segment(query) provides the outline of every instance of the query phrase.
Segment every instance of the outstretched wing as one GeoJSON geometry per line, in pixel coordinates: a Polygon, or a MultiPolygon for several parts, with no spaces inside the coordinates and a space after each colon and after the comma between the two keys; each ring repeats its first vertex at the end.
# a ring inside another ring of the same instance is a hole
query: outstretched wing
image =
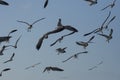
{"type": "Polygon", "coordinates": [[[75,28],[69,25],[63,26],[65,29],[75,32],[77,32],[79,31],[75,28]]]}
{"type": "Polygon", "coordinates": [[[74,57],[73,55],[71,56],[65,60],[61,62],[63,62],[63,63],[69,60],[74,57]]]}
{"type": "Polygon", "coordinates": [[[6,2],[2,0],[0,0],[0,4],[3,5],[9,6],[7,5],[10,5],[6,2]]]}
{"type": "Polygon", "coordinates": [[[11,60],[13,60],[13,58],[15,55],[15,53],[13,53],[10,59],[11,60]]]}
{"type": "Polygon", "coordinates": [[[44,4],[44,8],[46,8],[48,4],[48,0],[46,0],[44,4]]]}
{"type": "Polygon", "coordinates": [[[113,32],[113,29],[111,29],[109,36],[112,36],[113,32]]]}
{"type": "Polygon", "coordinates": [[[13,29],[15,30],[10,31],[8,35],[8,36],[12,33],[13,33],[17,31],[17,29],[13,29]]]}
{"type": "Polygon", "coordinates": [[[18,42],[20,39],[22,35],[17,39],[17,40],[15,44],[15,47],[17,47],[18,42]]]}
{"type": "Polygon", "coordinates": [[[56,67],[52,67],[52,70],[55,71],[65,71],[63,69],[56,67]]]}
{"type": "Polygon", "coordinates": [[[32,23],[32,25],[44,19],[46,18],[42,18],[40,19],[39,19],[32,23]]]}
{"type": "Polygon", "coordinates": [[[92,36],[88,41],[88,43],[92,42],[90,41],[93,40],[95,36],[92,36]]]}
{"type": "Polygon", "coordinates": [[[105,7],[100,10],[102,11],[106,9],[112,5],[110,4],[105,7]]]}
{"type": "Polygon", "coordinates": [[[29,27],[30,25],[30,24],[24,21],[21,21],[17,20],[17,22],[24,23],[28,25],[29,27]]]}

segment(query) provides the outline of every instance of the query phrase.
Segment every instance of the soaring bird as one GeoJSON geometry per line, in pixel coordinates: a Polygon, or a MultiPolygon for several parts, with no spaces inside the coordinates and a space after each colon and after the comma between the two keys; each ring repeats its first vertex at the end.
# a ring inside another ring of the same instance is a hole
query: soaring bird
{"type": "Polygon", "coordinates": [[[5,55],[3,53],[6,48],[10,46],[7,46],[3,45],[0,51],[0,56],[5,55]]]}
{"type": "Polygon", "coordinates": [[[43,40],[48,38],[48,35],[58,33],[64,30],[68,30],[73,32],[68,35],[70,35],[76,32],[78,32],[78,30],[73,27],[68,25],[64,26],[62,25],[61,20],[60,18],[59,18],[56,29],[55,29],[44,34],[38,41],[37,46],[36,44],[36,49],[39,50],[40,49],[43,42],[43,40]]]}
{"type": "Polygon", "coordinates": [[[11,61],[13,61],[13,57],[15,56],[15,53],[13,53],[9,60],[8,60],[2,63],[7,63],[11,61]]]}
{"type": "Polygon", "coordinates": [[[83,46],[84,49],[86,49],[86,47],[90,44],[88,43],[93,43],[91,41],[93,40],[95,36],[92,36],[87,42],[79,41],[81,42],[76,42],[77,45],[83,46]]]}
{"type": "Polygon", "coordinates": [[[17,47],[18,41],[20,40],[21,36],[16,40],[15,45],[8,45],[11,46],[16,49],[17,47]]]}
{"type": "Polygon", "coordinates": [[[84,0],[87,1],[91,4],[88,4],[91,6],[97,4],[97,0],[84,0]]]}
{"type": "Polygon", "coordinates": [[[3,69],[0,73],[0,75],[1,77],[3,72],[11,70],[10,68],[7,68],[3,69]]]}
{"type": "Polygon", "coordinates": [[[101,11],[102,11],[108,8],[108,7],[113,8],[115,5],[116,0],[114,0],[112,3],[101,9],[101,11]]]}
{"type": "Polygon", "coordinates": [[[37,63],[25,68],[26,69],[33,68],[38,65],[41,64],[39,63],[41,62],[37,63]]]}
{"type": "Polygon", "coordinates": [[[6,2],[2,0],[0,0],[0,4],[3,5],[9,6],[7,5],[10,5],[6,2]]]}
{"type": "Polygon", "coordinates": [[[67,60],[62,61],[63,63],[71,59],[72,58],[78,58],[78,56],[79,54],[88,53],[88,51],[83,51],[85,52],[80,52],[73,55],[66,59],[67,60]]]}
{"type": "Polygon", "coordinates": [[[58,52],[58,56],[60,53],[66,53],[66,51],[65,51],[67,47],[63,47],[65,48],[57,48],[56,51],[58,52]]]}
{"type": "Polygon", "coordinates": [[[107,42],[109,43],[109,39],[110,41],[112,39],[113,29],[111,29],[109,35],[103,34],[97,34],[104,37],[105,37],[107,42]]]}
{"type": "Polygon", "coordinates": [[[27,31],[30,32],[34,24],[46,18],[42,18],[40,19],[39,19],[35,21],[31,24],[27,23],[29,22],[21,21],[17,20],[17,22],[24,23],[28,25],[27,31]]]}
{"type": "Polygon", "coordinates": [[[50,67],[46,67],[43,72],[48,71],[49,73],[50,70],[55,71],[65,71],[62,69],[57,67],[53,67],[49,66],[50,67]]]}
{"type": "Polygon", "coordinates": [[[44,4],[44,8],[46,8],[48,4],[48,0],[46,0],[44,4]]]}

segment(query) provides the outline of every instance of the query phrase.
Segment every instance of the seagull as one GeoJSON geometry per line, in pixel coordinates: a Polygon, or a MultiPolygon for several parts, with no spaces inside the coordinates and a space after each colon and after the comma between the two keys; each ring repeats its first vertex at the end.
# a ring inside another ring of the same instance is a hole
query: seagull
{"type": "Polygon", "coordinates": [[[35,21],[31,24],[27,23],[29,22],[21,21],[17,20],[17,22],[24,23],[28,25],[27,31],[30,32],[34,24],[46,18],[42,18],[40,19],[39,19],[35,21]]]}
{"type": "Polygon", "coordinates": [[[4,55],[3,52],[4,51],[6,47],[10,47],[8,46],[3,45],[1,50],[0,51],[0,56],[4,55]]]}
{"type": "MultiPolygon", "coordinates": [[[[43,40],[48,38],[48,35],[58,33],[64,30],[67,30],[72,31],[72,34],[76,32],[78,32],[78,30],[73,27],[69,25],[63,26],[61,22],[61,19],[59,18],[56,29],[55,29],[44,34],[38,41],[37,46],[36,44],[36,49],[39,50],[40,49],[43,42],[43,40]]],[[[69,36],[71,34],[70,32],[69,36]]]]}
{"type": "Polygon", "coordinates": [[[44,4],[44,8],[46,8],[48,4],[48,0],[46,0],[44,4]]]}
{"type": "Polygon", "coordinates": [[[66,53],[65,49],[68,47],[63,47],[65,48],[57,48],[56,51],[58,52],[58,56],[60,53],[66,53]]]}
{"type": "Polygon", "coordinates": [[[97,4],[97,0],[84,0],[90,2],[90,6],[97,4]]]}
{"type": "Polygon", "coordinates": [[[16,40],[15,45],[8,45],[11,46],[16,49],[17,47],[18,41],[20,40],[21,36],[16,40]]]}
{"type": "Polygon", "coordinates": [[[13,61],[13,57],[15,56],[15,53],[13,53],[9,60],[8,60],[2,63],[7,63],[11,61],[13,61]]]}
{"type": "Polygon", "coordinates": [[[25,68],[26,69],[33,68],[38,65],[41,64],[39,63],[41,62],[37,63],[25,68]]]}
{"type": "Polygon", "coordinates": [[[115,5],[116,0],[113,1],[113,2],[102,9],[100,10],[102,11],[108,8],[108,7],[113,8],[115,5]]]}
{"type": "Polygon", "coordinates": [[[95,36],[92,36],[87,42],[79,41],[81,42],[76,42],[77,45],[83,46],[84,49],[86,49],[86,47],[90,44],[88,43],[93,43],[91,41],[93,40],[95,36]]]}
{"type": "Polygon", "coordinates": [[[2,73],[6,71],[11,70],[10,68],[6,68],[2,70],[0,74],[1,77],[2,75],[2,73]]]}
{"type": "Polygon", "coordinates": [[[78,58],[78,56],[79,54],[88,53],[88,51],[83,51],[85,52],[80,52],[73,55],[66,59],[67,60],[62,61],[63,63],[71,59],[72,58],[78,58]]]}
{"type": "Polygon", "coordinates": [[[9,6],[7,5],[10,5],[6,2],[2,0],[0,0],[0,4],[3,5],[9,6]]]}
{"type": "Polygon", "coordinates": [[[107,42],[109,43],[109,39],[110,41],[112,39],[113,29],[111,29],[109,35],[103,34],[97,34],[104,37],[105,37],[107,42]]]}
{"type": "Polygon", "coordinates": [[[50,70],[55,71],[65,71],[62,69],[57,67],[53,67],[49,66],[50,67],[46,67],[43,72],[48,71],[49,73],[50,70]]]}

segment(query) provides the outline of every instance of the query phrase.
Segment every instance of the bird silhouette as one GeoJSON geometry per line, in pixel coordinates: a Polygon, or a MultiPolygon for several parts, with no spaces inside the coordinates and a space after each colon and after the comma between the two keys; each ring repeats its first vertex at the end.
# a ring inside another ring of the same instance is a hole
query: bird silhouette
{"type": "Polygon", "coordinates": [[[11,61],[13,61],[13,57],[15,56],[15,53],[13,53],[9,60],[8,60],[2,63],[7,63],[11,61]]]}
{"type": "Polygon", "coordinates": [[[39,19],[35,21],[31,24],[27,23],[29,22],[21,21],[17,20],[17,22],[24,23],[28,25],[27,31],[30,32],[34,24],[46,18],[42,18],[40,19],[39,19]]]}
{"type": "Polygon", "coordinates": [[[86,42],[82,42],[84,41],[77,42],[76,40],[76,44],[82,46],[83,46],[84,49],[86,49],[86,47],[90,44],[88,43],[93,43],[91,41],[93,40],[95,36],[93,36],[86,42]]]}
{"type": "Polygon", "coordinates": [[[111,8],[113,8],[115,5],[116,0],[114,0],[112,3],[101,9],[101,11],[102,11],[110,7],[111,8]]]}
{"type": "Polygon", "coordinates": [[[7,5],[9,5],[6,1],[0,0],[0,4],[3,5],[9,6],[7,5]]]}
{"type": "Polygon", "coordinates": [[[45,0],[44,7],[45,8],[46,8],[48,4],[48,0],[45,0]]]}
{"type": "Polygon", "coordinates": [[[62,69],[57,67],[53,67],[49,66],[50,67],[46,67],[43,72],[48,71],[49,73],[50,70],[55,71],[65,71],[62,69]]]}
{"type": "Polygon", "coordinates": [[[26,69],[33,68],[38,65],[41,64],[39,63],[41,62],[37,63],[25,68],[26,69]]]}
{"type": "Polygon", "coordinates": [[[88,51],[83,51],[85,52],[80,52],[73,55],[66,59],[67,60],[62,61],[63,63],[73,58],[78,58],[78,56],[79,54],[88,53],[88,51]]]}
{"type": "Polygon", "coordinates": [[[2,76],[2,73],[7,71],[12,70],[10,68],[6,68],[4,69],[0,72],[0,76],[2,76]]]}
{"type": "Polygon", "coordinates": [[[69,25],[63,26],[61,22],[61,19],[59,18],[56,29],[48,32],[43,35],[38,41],[37,46],[36,44],[36,49],[39,50],[40,49],[43,42],[43,40],[48,38],[48,35],[58,33],[64,30],[68,30],[73,32],[67,35],[67,36],[72,34],[76,32],[78,32],[78,30],[73,27],[69,25]]]}
{"type": "Polygon", "coordinates": [[[66,53],[66,51],[64,51],[68,48],[66,47],[62,48],[57,48],[56,51],[58,52],[58,56],[60,53],[66,53]]]}
{"type": "Polygon", "coordinates": [[[21,36],[16,40],[15,45],[7,45],[10,46],[16,49],[18,44],[19,39],[20,41],[21,36]]]}
{"type": "Polygon", "coordinates": [[[105,37],[107,42],[109,43],[109,39],[110,41],[112,39],[113,29],[111,29],[109,35],[103,34],[97,34],[104,37],[105,37]]]}
{"type": "Polygon", "coordinates": [[[89,5],[91,6],[97,4],[97,0],[84,0],[90,3],[89,5]]]}

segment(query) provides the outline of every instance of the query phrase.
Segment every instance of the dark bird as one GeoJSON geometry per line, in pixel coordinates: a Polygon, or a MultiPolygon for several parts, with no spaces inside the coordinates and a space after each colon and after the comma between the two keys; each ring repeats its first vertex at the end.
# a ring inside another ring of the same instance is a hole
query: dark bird
{"type": "Polygon", "coordinates": [[[90,44],[88,43],[93,43],[91,41],[93,40],[95,36],[92,36],[87,42],[79,41],[81,42],[76,42],[77,45],[83,46],[84,49],[86,49],[86,47],[90,44]]]}
{"type": "Polygon", "coordinates": [[[6,2],[2,0],[0,0],[0,4],[3,5],[9,6],[7,5],[10,5],[6,2]]]}
{"type": "Polygon", "coordinates": [[[109,43],[109,39],[110,41],[112,39],[113,29],[111,29],[109,35],[103,34],[97,34],[104,37],[105,37],[107,42],[109,43]]]}
{"type": "Polygon", "coordinates": [[[55,71],[65,71],[62,69],[57,67],[53,67],[49,66],[50,67],[46,67],[43,72],[48,71],[49,73],[50,70],[55,71]]]}
{"type": "Polygon", "coordinates": [[[34,24],[46,18],[42,18],[40,19],[39,19],[35,21],[31,24],[27,23],[29,22],[21,21],[17,20],[17,22],[19,22],[24,23],[28,25],[27,31],[30,32],[34,24]]]}
{"type": "Polygon", "coordinates": [[[2,70],[0,74],[1,77],[3,72],[11,70],[10,68],[6,68],[2,70]]]}
{"type": "Polygon", "coordinates": [[[116,0],[113,1],[113,2],[102,9],[100,10],[102,11],[108,8],[108,7],[113,8],[115,5],[116,0]]]}
{"type": "Polygon", "coordinates": [[[66,53],[66,51],[65,51],[67,47],[63,47],[65,48],[57,48],[56,51],[58,52],[58,56],[60,53],[66,53]]]}
{"type": "Polygon", "coordinates": [[[48,32],[43,35],[38,41],[37,46],[36,44],[36,49],[39,50],[40,49],[43,42],[43,40],[48,38],[48,35],[57,33],[67,29],[68,30],[73,32],[68,35],[70,35],[76,32],[78,32],[78,30],[73,27],[68,25],[64,26],[62,25],[61,20],[62,19],[59,19],[57,25],[56,29],[48,32]]]}
{"type": "Polygon", "coordinates": [[[4,50],[6,50],[7,47],[10,47],[8,46],[3,45],[0,51],[0,56],[5,55],[3,54],[4,50]]]}
{"type": "Polygon", "coordinates": [[[15,53],[13,53],[9,60],[8,60],[2,63],[7,63],[11,61],[13,61],[13,57],[15,56],[15,53]]]}
{"type": "Polygon", "coordinates": [[[20,41],[21,36],[16,40],[15,45],[8,45],[16,49],[18,44],[19,39],[20,41]]]}
{"type": "Polygon", "coordinates": [[[46,0],[44,4],[44,8],[46,8],[48,4],[48,0],[46,0]]]}
{"type": "Polygon", "coordinates": [[[38,65],[41,64],[39,63],[41,62],[37,63],[25,68],[26,69],[33,68],[38,65]]]}
{"type": "Polygon", "coordinates": [[[71,59],[72,58],[78,58],[78,56],[79,54],[88,53],[88,51],[83,51],[85,52],[80,52],[73,55],[66,59],[67,60],[62,61],[63,63],[71,59]]]}
{"type": "Polygon", "coordinates": [[[91,6],[97,4],[97,0],[84,0],[87,1],[91,4],[88,4],[91,6]]]}

